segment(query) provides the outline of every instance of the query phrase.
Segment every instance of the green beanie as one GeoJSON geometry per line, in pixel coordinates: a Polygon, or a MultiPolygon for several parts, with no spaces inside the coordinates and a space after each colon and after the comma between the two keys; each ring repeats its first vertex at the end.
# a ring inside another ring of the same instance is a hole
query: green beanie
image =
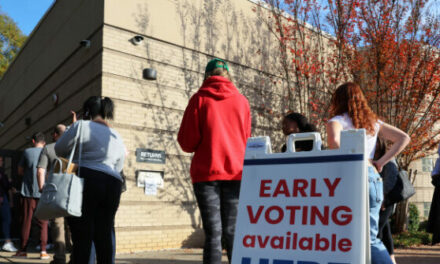
{"type": "Polygon", "coordinates": [[[224,60],[217,58],[215,58],[208,62],[208,63],[205,70],[205,75],[208,72],[210,72],[216,68],[223,68],[227,70],[229,73],[229,69],[227,64],[224,60]],[[221,64],[222,63],[224,64],[221,64]]]}

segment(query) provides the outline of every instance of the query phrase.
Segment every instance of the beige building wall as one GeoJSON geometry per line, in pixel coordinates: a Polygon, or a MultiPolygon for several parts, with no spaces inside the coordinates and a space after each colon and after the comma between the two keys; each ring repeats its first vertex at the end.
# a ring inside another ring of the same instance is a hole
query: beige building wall
{"type": "Polygon", "coordinates": [[[83,100],[92,94],[99,94],[101,89],[102,41],[103,7],[103,1],[99,0],[90,1],[86,0],[76,1],[59,0],[54,4],[31,34],[20,52],[0,82],[0,121],[5,124],[0,130],[0,149],[22,149],[29,144],[27,139],[36,131],[42,131],[48,134],[55,124],[66,120],[70,110],[78,110],[83,100]],[[89,39],[93,42],[89,49],[82,48],[78,43],[84,39],[89,39]],[[56,105],[52,99],[52,94],[58,94],[58,101],[56,105]]]}
{"type": "MultiPolygon", "coordinates": [[[[133,1],[129,3],[120,1],[106,1],[105,8],[103,35],[103,72],[102,95],[114,99],[117,106],[113,125],[120,132],[129,151],[124,172],[128,179],[128,191],[122,195],[121,205],[116,217],[117,245],[118,252],[163,248],[201,246],[203,242],[203,233],[189,174],[191,155],[182,152],[176,140],[181,118],[190,96],[202,85],[205,64],[215,56],[229,60],[234,82],[241,92],[248,97],[253,109],[253,133],[257,135],[271,135],[274,128],[274,119],[269,114],[258,111],[262,104],[273,105],[275,110],[279,108],[283,91],[280,83],[274,85],[272,80],[280,80],[274,73],[278,70],[275,62],[278,44],[271,34],[261,25],[251,7],[256,5],[247,0],[233,1],[163,1],[133,1]],[[136,170],[164,171],[165,188],[159,190],[157,196],[145,196],[142,188],[136,187],[136,170]],[[166,151],[166,165],[136,162],[136,148],[145,148],[166,151]],[[155,82],[142,79],[142,71],[146,68],[157,69],[158,78],[155,82]],[[144,37],[144,42],[137,46],[130,41],[136,34],[144,37]]],[[[279,120],[275,126],[278,131],[279,120]]]]}
{"type": "Polygon", "coordinates": [[[429,211],[434,191],[434,187],[431,183],[431,172],[434,168],[435,162],[439,155],[432,155],[416,161],[411,164],[410,168],[414,174],[416,170],[417,172],[416,177],[414,182],[414,186],[416,191],[415,195],[409,199],[409,203],[414,203],[417,207],[420,214],[421,220],[427,220],[429,215],[429,211]]]}
{"type": "Polygon", "coordinates": [[[118,252],[128,252],[155,249],[201,246],[203,241],[200,219],[192,189],[189,173],[191,155],[182,152],[176,141],[177,132],[183,112],[191,95],[201,87],[205,64],[214,56],[225,59],[229,62],[234,82],[241,92],[248,97],[252,108],[252,135],[257,136],[267,135],[271,137],[274,152],[279,151],[282,143],[279,114],[284,112],[285,87],[280,76],[278,42],[252,10],[256,6],[253,1],[245,0],[210,1],[206,0],[92,0],[73,1],[58,0],[42,20],[0,83],[0,119],[5,125],[0,131],[0,149],[22,149],[27,145],[26,137],[39,130],[48,133],[55,124],[61,122],[70,123],[69,110],[80,110],[82,102],[91,95],[110,96],[116,103],[115,120],[111,123],[124,139],[128,152],[124,173],[127,177],[127,191],[123,193],[115,224],[118,252]],[[145,195],[142,188],[136,186],[136,174],[138,170],[162,171],[164,175],[164,188],[159,189],[157,195],[145,195]],[[136,162],[136,148],[145,148],[166,151],[166,164],[157,164],[136,162]],[[153,68],[157,70],[158,77],[156,81],[146,81],[141,76],[144,68],[153,68]],[[136,35],[144,36],[144,41],[136,46],[129,40],[136,35]],[[78,44],[83,39],[91,39],[91,46],[87,49],[78,44]],[[52,94],[57,94],[59,99],[57,105],[52,102],[52,94]],[[30,118],[31,124],[25,124],[25,118],[30,118]],[[273,109],[273,113],[266,112],[267,107],[273,109]]]}

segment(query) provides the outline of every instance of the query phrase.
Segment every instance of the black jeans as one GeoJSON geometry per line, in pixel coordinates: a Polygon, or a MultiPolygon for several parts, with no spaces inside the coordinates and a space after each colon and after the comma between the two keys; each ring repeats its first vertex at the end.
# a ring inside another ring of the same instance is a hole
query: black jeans
{"type": "Polygon", "coordinates": [[[385,211],[381,209],[379,217],[379,227],[378,238],[380,238],[386,247],[389,254],[394,254],[394,245],[392,236],[391,231],[391,227],[389,221],[389,219],[393,213],[394,205],[395,204],[385,207],[385,211]]]}
{"type": "Polygon", "coordinates": [[[229,261],[231,261],[232,252],[235,229],[240,188],[240,181],[213,181],[209,182],[199,182],[193,184],[195,194],[200,211],[205,235],[205,239],[203,255],[203,264],[220,264],[222,255],[222,238],[223,238],[229,261]]]}
{"type": "Polygon", "coordinates": [[[113,255],[112,236],[112,231],[114,224],[115,215],[119,205],[121,190],[121,181],[110,175],[97,171],[85,168],[80,168],[80,175],[84,180],[84,184],[82,210],[82,217],[69,217],[68,221],[71,231],[73,244],[72,261],[73,264],[81,264],[88,263],[91,251],[92,241],[94,241],[95,245],[98,264],[111,264],[113,255]]]}

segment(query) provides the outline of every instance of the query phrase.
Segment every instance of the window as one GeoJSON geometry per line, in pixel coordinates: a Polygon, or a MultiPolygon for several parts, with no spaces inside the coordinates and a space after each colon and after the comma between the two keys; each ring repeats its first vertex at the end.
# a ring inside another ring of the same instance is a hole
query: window
{"type": "Polygon", "coordinates": [[[425,172],[431,172],[433,169],[433,162],[431,158],[422,158],[422,171],[425,172]]]}
{"type": "Polygon", "coordinates": [[[428,218],[431,205],[431,202],[424,202],[423,205],[423,214],[424,218],[428,218]]]}

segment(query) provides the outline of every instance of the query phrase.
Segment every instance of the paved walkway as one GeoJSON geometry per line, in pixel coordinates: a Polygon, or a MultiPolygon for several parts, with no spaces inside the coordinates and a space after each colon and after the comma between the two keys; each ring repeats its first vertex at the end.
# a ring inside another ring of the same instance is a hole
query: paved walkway
{"type": "MultiPolygon", "coordinates": [[[[173,250],[150,251],[130,254],[117,254],[116,259],[116,264],[197,264],[202,263],[202,249],[177,249],[173,250]]],[[[28,258],[22,259],[12,258],[13,253],[4,252],[0,252],[0,264],[7,263],[27,264],[32,263],[44,263],[46,264],[50,262],[50,260],[39,260],[39,253],[28,253],[28,258]]],[[[222,263],[227,263],[227,258],[224,254],[223,258],[224,262],[222,263]]]]}
{"type": "MultiPolygon", "coordinates": [[[[132,254],[118,254],[116,264],[202,264],[202,249],[177,249],[175,250],[152,251],[132,254]]],[[[396,250],[397,262],[399,264],[440,264],[440,246],[436,246],[432,247],[428,246],[421,246],[408,249],[400,249],[396,250]]],[[[29,254],[29,258],[25,259],[15,259],[11,258],[12,253],[0,252],[0,263],[15,263],[19,264],[36,263],[49,263],[49,261],[43,261],[36,258],[40,255],[35,253],[29,254]]],[[[225,255],[224,257],[224,263],[227,263],[225,255]]]]}

